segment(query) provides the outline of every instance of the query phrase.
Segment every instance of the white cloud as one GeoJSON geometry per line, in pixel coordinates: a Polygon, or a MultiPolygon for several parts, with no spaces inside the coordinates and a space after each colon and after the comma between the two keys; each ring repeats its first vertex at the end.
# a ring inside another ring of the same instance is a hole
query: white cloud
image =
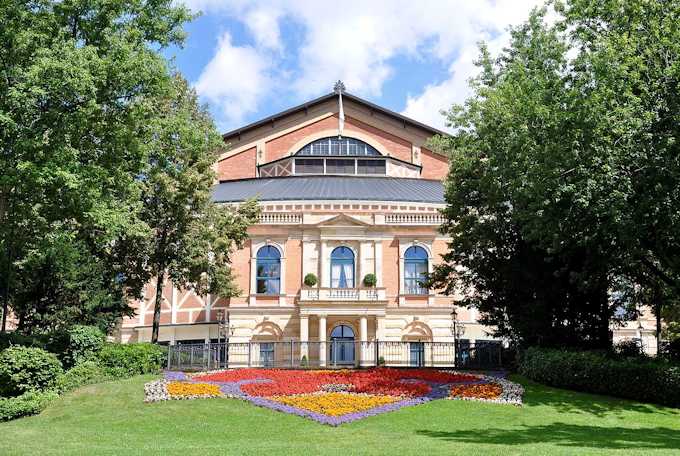
{"type": "Polygon", "coordinates": [[[254,47],[248,49],[268,64],[257,67],[265,75],[252,78],[264,77],[272,71],[275,79],[288,79],[291,60],[295,63],[289,86],[301,100],[330,91],[334,80],[342,79],[351,93],[371,97],[379,96],[385,83],[400,72],[417,71],[418,62],[434,60],[449,67],[449,76],[446,80],[430,84],[420,93],[409,96],[404,113],[434,126],[443,126],[443,119],[438,113],[439,109],[448,108],[453,101],[462,101],[467,93],[467,80],[475,71],[472,61],[477,56],[476,43],[481,40],[494,42],[507,36],[504,32],[508,25],[518,23],[526,18],[531,7],[539,4],[540,0],[371,0],[347,0],[334,4],[312,0],[261,0],[254,2],[243,0],[184,0],[193,9],[203,10],[206,14],[223,14],[244,23],[253,39],[254,47]],[[281,22],[284,18],[300,30],[302,41],[297,49],[285,49],[281,34],[281,22]],[[394,58],[407,56],[413,69],[395,66],[394,58]]]}
{"type": "Polygon", "coordinates": [[[218,123],[220,128],[227,129],[237,126],[243,122],[246,115],[257,110],[258,101],[268,94],[271,87],[271,79],[269,75],[272,62],[251,46],[233,46],[230,33],[224,33],[220,38],[214,56],[204,69],[195,84],[197,93],[216,107],[221,115],[218,123]]]}

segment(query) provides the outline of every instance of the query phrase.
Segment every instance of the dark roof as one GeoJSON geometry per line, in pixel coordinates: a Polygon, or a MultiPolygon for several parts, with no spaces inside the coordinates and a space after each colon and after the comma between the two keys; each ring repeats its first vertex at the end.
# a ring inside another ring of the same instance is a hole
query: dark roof
{"type": "Polygon", "coordinates": [[[345,176],[290,176],[292,177],[258,178],[221,182],[213,188],[213,197],[216,202],[234,202],[243,201],[249,198],[256,198],[262,201],[323,200],[391,201],[398,202],[444,203],[443,186],[441,181],[409,178],[345,176]]]}
{"type": "MultiPolygon", "coordinates": [[[[239,135],[248,131],[273,122],[288,115],[301,111],[307,110],[311,107],[324,102],[332,98],[337,97],[336,93],[332,92],[318,98],[278,113],[240,128],[224,133],[222,138],[227,139],[239,135]]],[[[448,136],[449,134],[385,108],[346,92],[343,92],[343,98],[362,104],[376,111],[398,120],[404,123],[404,125],[408,124],[416,126],[433,134],[448,136]]]]}

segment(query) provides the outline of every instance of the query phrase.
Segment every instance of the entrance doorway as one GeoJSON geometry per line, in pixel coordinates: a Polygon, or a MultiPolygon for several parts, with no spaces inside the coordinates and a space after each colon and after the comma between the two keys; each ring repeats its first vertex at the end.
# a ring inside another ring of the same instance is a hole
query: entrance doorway
{"type": "Polygon", "coordinates": [[[410,354],[410,367],[423,367],[424,365],[425,354],[424,351],[424,342],[409,342],[410,354]]]}
{"type": "Polygon", "coordinates": [[[346,325],[337,325],[331,333],[330,355],[329,357],[332,364],[354,364],[355,360],[355,337],[353,329],[346,325]]]}

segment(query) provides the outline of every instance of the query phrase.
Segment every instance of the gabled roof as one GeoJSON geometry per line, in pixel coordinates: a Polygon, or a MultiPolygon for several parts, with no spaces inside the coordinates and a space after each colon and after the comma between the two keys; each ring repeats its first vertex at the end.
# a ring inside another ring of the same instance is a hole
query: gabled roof
{"type": "MultiPolygon", "coordinates": [[[[223,139],[227,139],[244,133],[248,131],[278,120],[289,115],[306,110],[316,105],[320,104],[337,97],[336,93],[332,92],[323,96],[297,106],[291,108],[250,124],[225,133],[223,135],[223,139]]],[[[343,92],[343,98],[365,106],[375,111],[397,120],[405,125],[415,126],[433,134],[448,136],[450,134],[432,127],[385,108],[346,92],[343,92]]]]}
{"type": "Polygon", "coordinates": [[[264,201],[340,200],[373,201],[414,202],[444,204],[444,190],[442,181],[411,178],[381,177],[349,176],[324,176],[296,176],[269,178],[254,178],[221,182],[213,188],[213,200],[217,202],[238,202],[253,198],[264,201]]]}

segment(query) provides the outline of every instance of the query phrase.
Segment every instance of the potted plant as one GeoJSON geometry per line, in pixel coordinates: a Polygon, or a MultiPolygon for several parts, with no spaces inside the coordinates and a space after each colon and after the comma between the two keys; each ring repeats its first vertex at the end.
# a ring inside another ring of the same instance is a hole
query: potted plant
{"type": "Polygon", "coordinates": [[[375,287],[377,280],[375,274],[369,273],[364,277],[363,282],[364,286],[371,288],[371,287],[375,287]]]}
{"type": "Polygon", "coordinates": [[[308,287],[315,287],[318,282],[317,276],[316,275],[312,273],[308,273],[304,278],[303,283],[308,287]]]}
{"type": "Polygon", "coordinates": [[[308,363],[307,356],[305,355],[303,355],[301,359],[300,366],[304,368],[304,367],[308,367],[308,363]]]}

